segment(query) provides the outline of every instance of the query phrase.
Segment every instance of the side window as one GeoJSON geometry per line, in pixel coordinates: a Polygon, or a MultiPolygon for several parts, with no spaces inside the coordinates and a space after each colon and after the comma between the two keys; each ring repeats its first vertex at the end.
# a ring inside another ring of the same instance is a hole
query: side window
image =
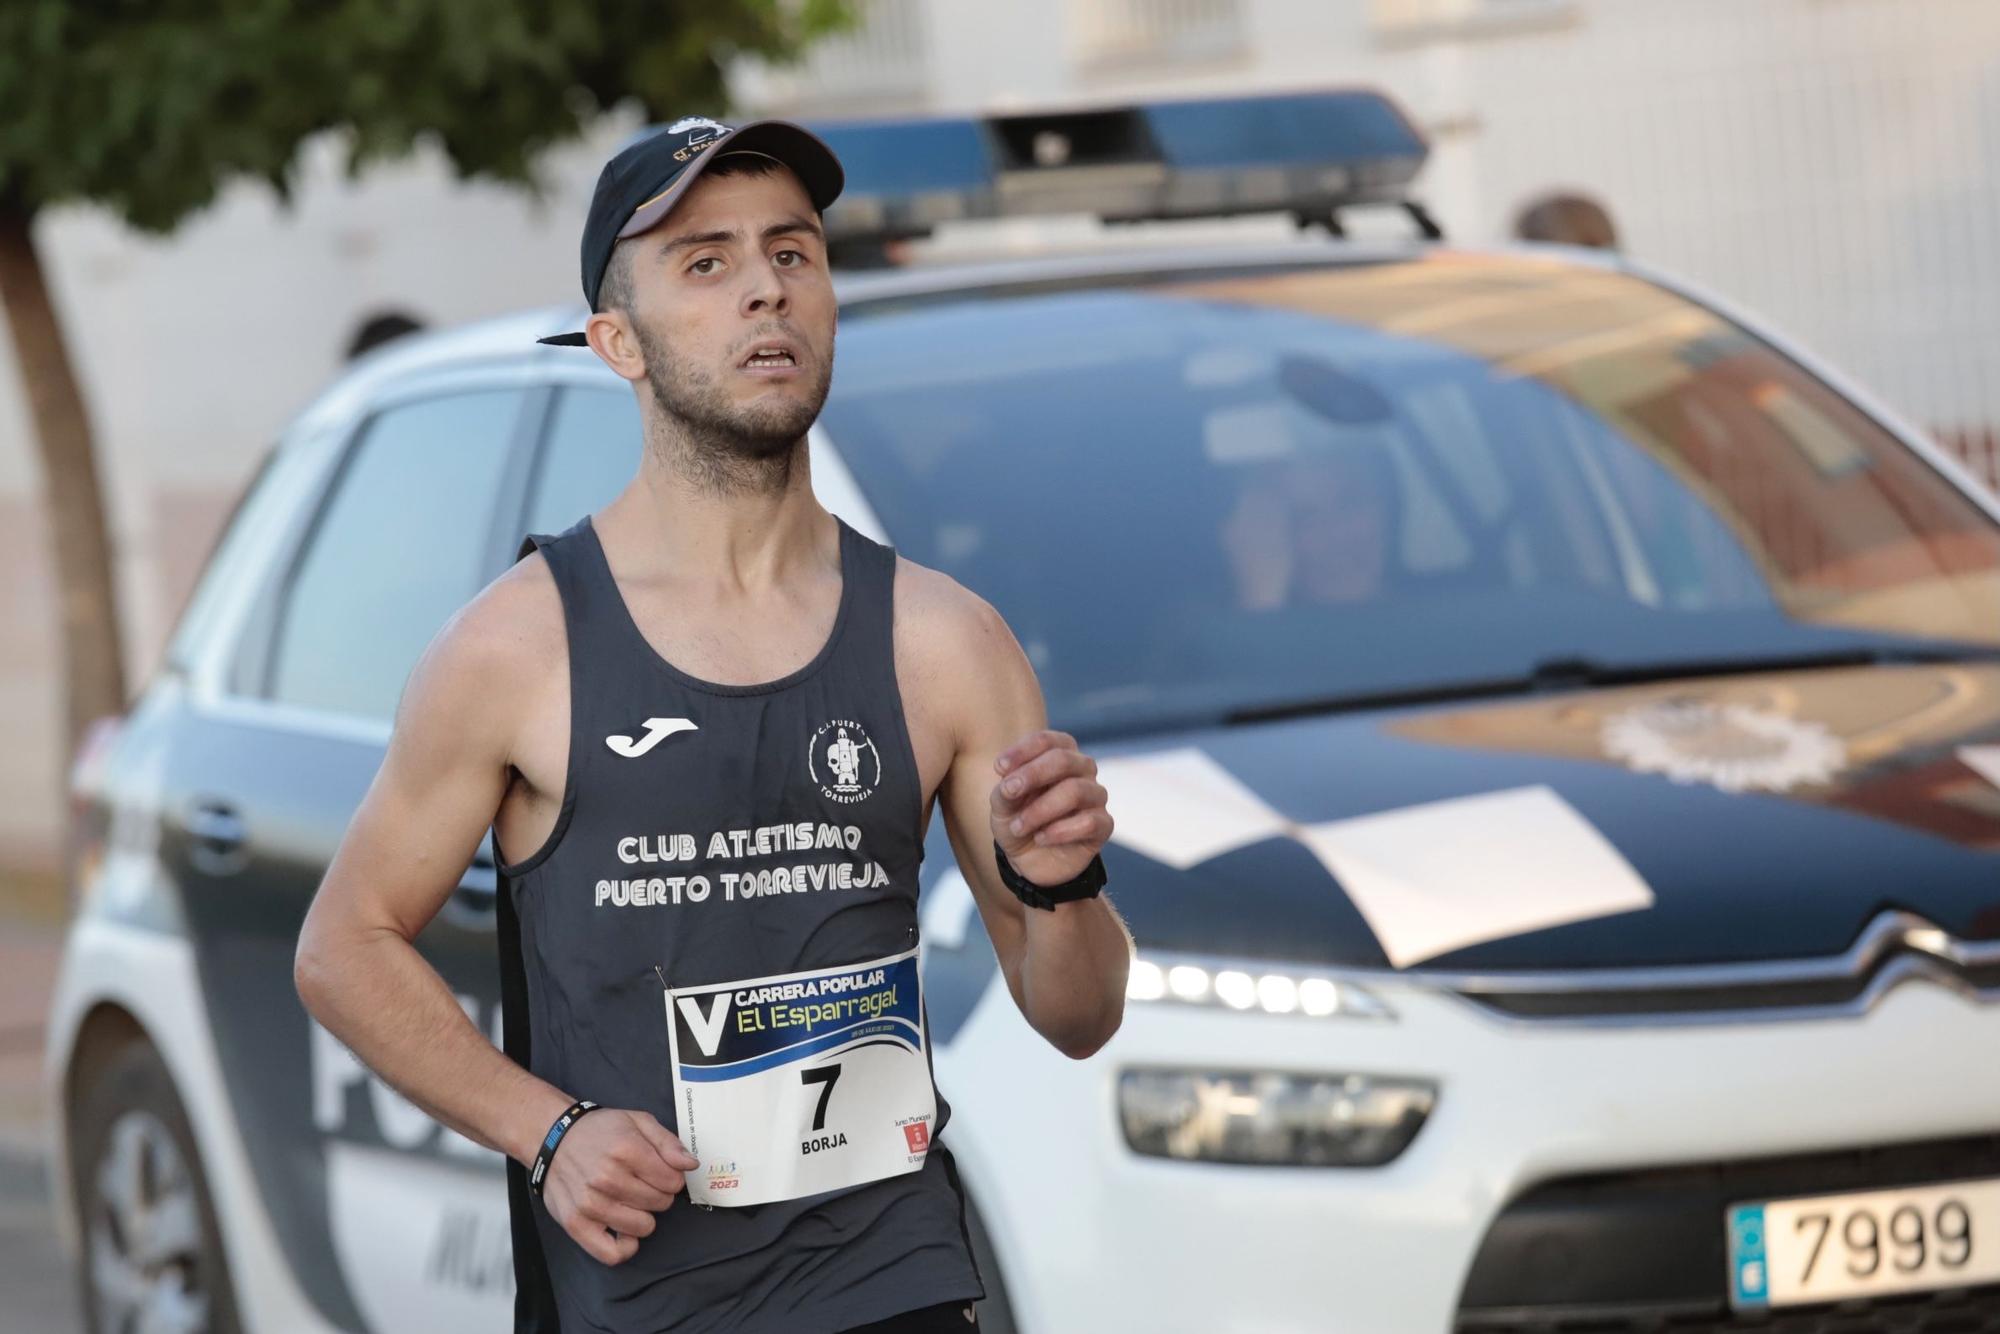
{"type": "Polygon", "coordinates": [[[642,451],[642,428],[636,399],[630,389],[564,389],[555,402],[541,454],[531,478],[523,533],[558,533],[613,499],[636,474],[642,451]]]}
{"type": "Polygon", "coordinates": [[[386,720],[391,717],[408,672],[437,630],[484,582],[494,506],[523,395],[518,390],[488,390],[445,396],[390,408],[370,421],[344,468],[298,562],[278,622],[269,694],[283,702],[386,720]]]}
{"type": "Polygon", "coordinates": [[[168,664],[185,671],[217,632],[216,623],[233,589],[243,588],[246,578],[253,578],[271,538],[307,504],[309,486],[324,455],[302,444],[282,444],[267,453],[237,502],[202,568],[202,573],[179,617],[165,656],[168,664]]]}

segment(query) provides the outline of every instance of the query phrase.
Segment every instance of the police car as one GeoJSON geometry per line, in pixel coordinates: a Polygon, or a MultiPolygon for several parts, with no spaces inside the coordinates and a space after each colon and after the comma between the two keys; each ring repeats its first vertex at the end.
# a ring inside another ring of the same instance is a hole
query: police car
{"type": "MultiPolygon", "coordinates": [[[[1389,102],[1354,92],[820,128],[848,165],[849,191],[826,221],[847,258],[836,383],[809,445],[819,498],[859,529],[962,581],[1002,610],[1038,669],[1054,719],[1099,756],[1118,832],[1104,859],[1138,946],[1123,1031],[1091,1061],[1061,1059],[1014,1012],[939,824],[931,829],[921,921],[935,1060],[997,1330],[1479,1331],[1798,1328],[1973,1327],[2000,1317],[2000,707],[2000,502],[1870,394],[1741,312],[1623,257],[1557,248],[1452,246],[1409,193],[1425,145],[1389,102]],[[1111,222],[1281,213],[1318,227],[1256,243],[1130,244],[960,263],[880,264],[941,224],[1085,210],[1111,222]],[[1406,236],[1350,240],[1343,223],[1360,204],[1402,213],[1406,236]]],[[[562,308],[399,341],[350,369],[290,426],[241,502],[156,675],[126,717],[102,729],[73,777],[90,831],[48,1046],[64,1216],[94,1330],[471,1331],[505,1327],[512,1284],[500,1160],[413,1109],[307,1019],[290,978],[304,908],[380,758],[402,678],[444,618],[507,565],[523,532],[555,532],[608,500],[635,471],[641,438],[631,389],[590,357],[533,343],[577,318],[562,308]]],[[[488,847],[419,945],[497,1041],[493,870],[488,847]]]]}

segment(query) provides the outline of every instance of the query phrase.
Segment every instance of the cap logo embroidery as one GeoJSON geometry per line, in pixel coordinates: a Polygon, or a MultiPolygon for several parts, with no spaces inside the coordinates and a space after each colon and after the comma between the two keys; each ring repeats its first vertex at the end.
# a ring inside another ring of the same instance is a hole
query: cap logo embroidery
{"type": "Polygon", "coordinates": [[[705,117],[687,117],[673,123],[668,130],[669,135],[688,132],[689,142],[672,154],[677,161],[684,162],[718,142],[721,135],[727,134],[730,130],[729,126],[705,117]]]}

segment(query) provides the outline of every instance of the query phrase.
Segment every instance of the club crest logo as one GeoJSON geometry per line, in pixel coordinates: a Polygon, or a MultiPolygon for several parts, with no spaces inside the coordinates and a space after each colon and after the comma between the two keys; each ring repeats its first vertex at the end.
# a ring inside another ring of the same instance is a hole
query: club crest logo
{"type": "Polygon", "coordinates": [[[809,774],[824,796],[833,801],[850,804],[863,800],[875,790],[881,780],[881,761],[878,749],[858,722],[836,718],[814,732],[808,750],[809,774]]]}

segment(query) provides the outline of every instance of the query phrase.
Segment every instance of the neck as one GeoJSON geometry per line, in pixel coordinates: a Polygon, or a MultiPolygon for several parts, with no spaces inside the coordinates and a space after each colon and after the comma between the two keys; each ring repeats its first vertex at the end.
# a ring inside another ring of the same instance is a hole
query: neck
{"type": "Polygon", "coordinates": [[[744,464],[706,456],[690,464],[684,449],[647,447],[635,480],[602,513],[598,529],[615,531],[624,550],[641,553],[644,564],[679,581],[700,582],[719,595],[752,594],[787,581],[794,573],[820,563],[838,564],[838,528],[812,492],[808,452],[803,437],[785,456],[744,464]],[[764,484],[718,487],[710,473],[716,464],[762,471],[738,479],[764,484]]]}

